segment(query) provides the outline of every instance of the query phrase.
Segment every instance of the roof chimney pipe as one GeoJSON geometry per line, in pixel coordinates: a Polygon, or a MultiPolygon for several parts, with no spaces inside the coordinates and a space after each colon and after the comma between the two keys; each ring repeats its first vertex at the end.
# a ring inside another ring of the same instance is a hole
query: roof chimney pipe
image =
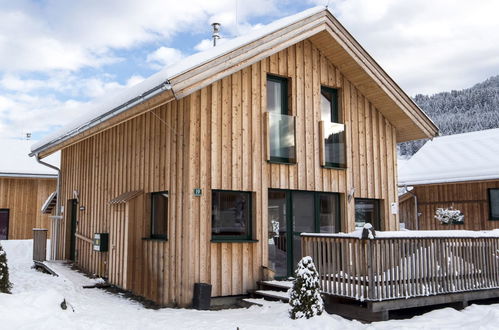
{"type": "Polygon", "coordinates": [[[219,23],[212,23],[211,25],[213,28],[213,32],[212,36],[213,42],[213,47],[215,47],[218,39],[220,39],[220,30],[221,24],[219,23]]]}

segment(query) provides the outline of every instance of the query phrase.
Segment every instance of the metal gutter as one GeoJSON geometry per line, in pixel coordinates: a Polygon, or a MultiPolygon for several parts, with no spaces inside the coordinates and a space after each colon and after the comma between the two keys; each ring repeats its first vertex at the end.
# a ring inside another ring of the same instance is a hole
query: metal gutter
{"type": "Polygon", "coordinates": [[[53,179],[57,178],[57,175],[55,174],[45,174],[17,173],[0,173],[0,177],[19,178],[40,178],[53,179]]]}
{"type": "Polygon", "coordinates": [[[153,88],[106,112],[75,128],[61,136],[58,137],[31,151],[29,155],[31,157],[35,156],[53,146],[63,142],[89,129],[98,125],[103,122],[108,120],[117,115],[124,112],[129,109],[144,102],[165,91],[171,90],[171,86],[169,80],[167,80],[153,88]]]}

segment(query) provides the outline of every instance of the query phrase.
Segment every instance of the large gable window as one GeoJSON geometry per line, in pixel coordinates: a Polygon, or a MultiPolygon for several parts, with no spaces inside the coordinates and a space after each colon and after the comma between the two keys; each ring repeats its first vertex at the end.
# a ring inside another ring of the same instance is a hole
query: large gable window
{"type": "Polygon", "coordinates": [[[499,220],[499,188],[492,188],[488,190],[489,204],[489,219],[492,220],[499,220]]]}
{"type": "Polygon", "coordinates": [[[290,115],[288,104],[288,79],[286,78],[268,75],[267,78],[267,112],[268,146],[267,150],[268,154],[268,160],[272,162],[285,163],[296,163],[296,157],[295,124],[295,117],[290,115]]]}
{"type": "Polygon", "coordinates": [[[252,236],[251,223],[251,192],[227,191],[220,191],[214,190],[212,193],[212,240],[251,240],[252,236]]]}
{"type": "Polygon", "coordinates": [[[320,128],[322,141],[321,144],[321,165],[325,167],[340,168],[346,168],[345,149],[345,126],[341,117],[341,110],[339,106],[339,90],[337,89],[326,87],[321,87],[321,117],[320,128]]]}
{"type": "Polygon", "coordinates": [[[167,233],[168,211],[168,192],[165,191],[161,192],[155,192],[151,194],[151,201],[152,205],[151,212],[151,238],[158,239],[167,239],[167,233]]]}

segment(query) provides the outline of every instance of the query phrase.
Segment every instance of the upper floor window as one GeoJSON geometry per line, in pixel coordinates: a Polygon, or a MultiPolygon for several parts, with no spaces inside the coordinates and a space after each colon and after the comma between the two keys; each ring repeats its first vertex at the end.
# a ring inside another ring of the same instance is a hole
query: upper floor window
{"type": "Polygon", "coordinates": [[[251,221],[251,192],[227,191],[222,191],[212,190],[212,238],[215,240],[251,240],[252,236],[251,221]]]}
{"type": "Polygon", "coordinates": [[[168,209],[168,194],[167,190],[162,192],[155,192],[151,194],[151,232],[151,238],[164,239],[168,238],[167,237],[168,209]]]}
{"type": "Polygon", "coordinates": [[[271,162],[290,163],[296,163],[296,157],[295,124],[295,117],[290,115],[288,104],[288,79],[286,78],[268,75],[267,78],[267,115],[268,139],[268,158],[271,162]]]}
{"type": "Polygon", "coordinates": [[[488,190],[489,204],[489,219],[492,220],[499,220],[499,188],[492,188],[488,190]]]}
{"type": "Polygon", "coordinates": [[[323,139],[323,144],[321,147],[321,162],[324,167],[346,168],[345,137],[345,126],[343,123],[343,119],[341,116],[341,110],[339,106],[339,90],[323,86],[321,89],[321,135],[323,139]]]}
{"type": "Polygon", "coordinates": [[[375,230],[381,230],[380,202],[380,200],[374,199],[365,199],[355,198],[355,224],[357,229],[362,227],[367,223],[371,224],[375,230]]]}

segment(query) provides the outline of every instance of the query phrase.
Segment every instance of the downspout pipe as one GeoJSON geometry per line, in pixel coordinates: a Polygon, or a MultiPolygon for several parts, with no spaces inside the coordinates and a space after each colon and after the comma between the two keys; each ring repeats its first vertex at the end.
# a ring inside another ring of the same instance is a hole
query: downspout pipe
{"type": "Polygon", "coordinates": [[[36,161],[40,164],[50,168],[57,172],[56,198],[56,209],[55,216],[52,216],[53,221],[52,226],[53,224],[51,236],[50,259],[55,261],[57,258],[58,244],[59,246],[60,223],[59,223],[62,218],[61,205],[61,198],[60,194],[61,188],[61,170],[57,167],[42,161],[37,153],[35,156],[36,161]]]}

